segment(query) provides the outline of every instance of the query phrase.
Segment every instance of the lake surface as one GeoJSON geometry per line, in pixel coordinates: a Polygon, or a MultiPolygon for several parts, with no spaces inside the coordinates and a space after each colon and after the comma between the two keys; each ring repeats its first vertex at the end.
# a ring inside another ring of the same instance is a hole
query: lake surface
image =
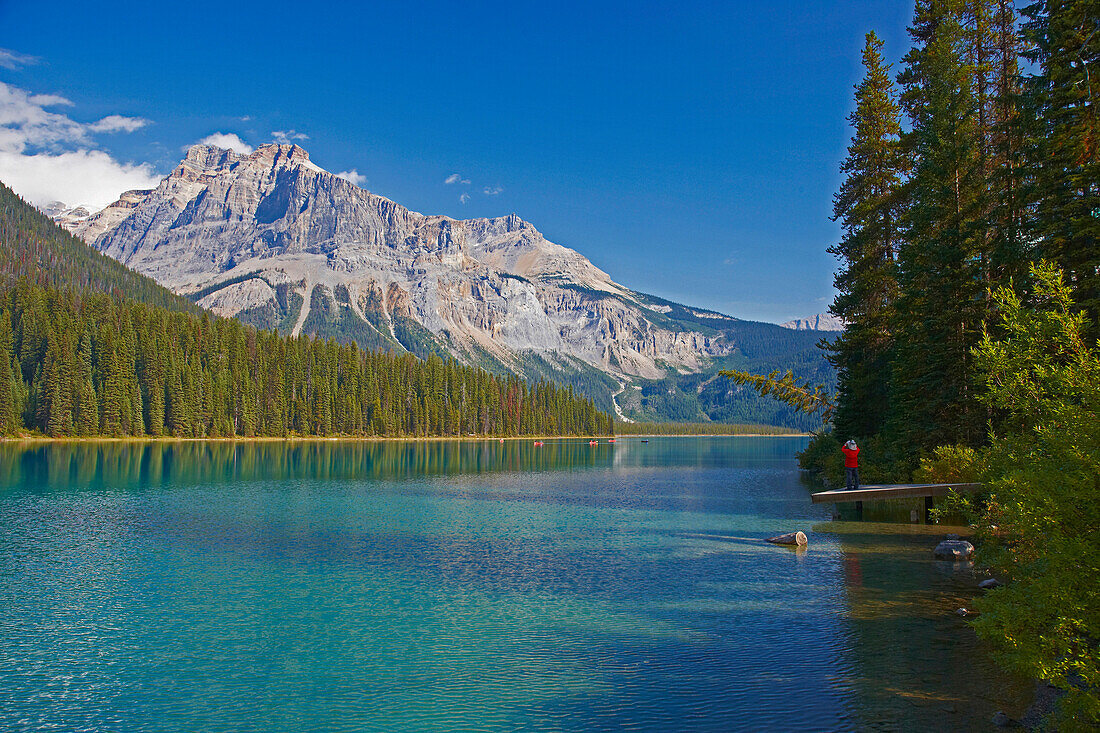
{"type": "Polygon", "coordinates": [[[931,560],[931,550],[944,529],[829,522],[832,507],[812,504],[794,458],[804,438],[630,438],[592,448],[582,441],[373,443],[356,442],[0,445],[0,729],[117,731],[486,730],[985,730],[994,711],[1022,714],[1030,686],[999,671],[955,610],[977,594],[970,570],[931,560]],[[810,536],[809,550],[799,552],[761,542],[762,537],[800,529],[810,536]]]}

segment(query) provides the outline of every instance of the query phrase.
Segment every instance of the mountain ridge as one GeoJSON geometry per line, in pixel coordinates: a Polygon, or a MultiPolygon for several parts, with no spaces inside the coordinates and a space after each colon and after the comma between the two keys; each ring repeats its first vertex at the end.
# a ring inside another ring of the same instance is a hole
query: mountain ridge
{"type": "Polygon", "coordinates": [[[795,319],[779,324],[782,327],[794,330],[803,330],[833,332],[839,332],[845,330],[845,325],[843,321],[832,314],[826,313],[822,313],[803,318],[795,319]]]}
{"type": "Polygon", "coordinates": [[[616,406],[610,395],[631,383],[702,372],[739,353],[743,339],[779,326],[749,322],[639,293],[621,285],[578,252],[547,240],[535,226],[516,215],[464,220],[418,213],[319,168],[298,145],[265,145],[246,155],[198,144],[154,190],[125,192],[117,202],[86,218],[62,223],[94,247],[216,313],[293,334],[310,333],[358,342],[361,347],[453,355],[461,361],[501,371],[556,378],[598,393],[602,407],[616,406]]]}

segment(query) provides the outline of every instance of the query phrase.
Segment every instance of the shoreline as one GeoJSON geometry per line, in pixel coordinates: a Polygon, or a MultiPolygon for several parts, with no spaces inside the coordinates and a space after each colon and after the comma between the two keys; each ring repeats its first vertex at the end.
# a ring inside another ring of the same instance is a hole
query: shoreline
{"type": "Polygon", "coordinates": [[[54,437],[33,435],[0,437],[0,444],[113,443],[189,443],[207,442],[230,443],[363,442],[482,442],[568,440],[626,440],[639,438],[760,437],[786,438],[793,437],[810,437],[811,433],[745,433],[741,434],[682,434],[581,435],[473,436],[289,436],[180,437],[172,436],[80,436],[54,437]]]}
{"type": "Polygon", "coordinates": [[[616,440],[636,438],[669,438],[692,437],[775,437],[779,438],[796,437],[812,437],[813,433],[703,433],[681,434],[669,434],[654,433],[650,434],[635,434],[619,435],[613,436],[616,440]]]}

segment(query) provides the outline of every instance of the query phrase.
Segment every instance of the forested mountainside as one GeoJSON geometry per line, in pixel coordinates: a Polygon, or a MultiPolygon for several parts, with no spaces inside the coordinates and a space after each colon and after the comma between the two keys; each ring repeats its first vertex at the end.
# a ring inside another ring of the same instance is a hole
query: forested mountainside
{"type": "Polygon", "coordinates": [[[213,315],[90,249],[38,214],[5,187],[0,232],[5,277],[0,284],[0,435],[39,430],[51,436],[177,436],[184,437],[329,435],[419,436],[438,435],[606,434],[613,432],[612,418],[572,391],[544,381],[530,383],[516,376],[502,376],[433,355],[427,359],[361,350],[358,346],[310,337],[288,337],[213,315]]]}
{"type": "Polygon", "coordinates": [[[159,306],[173,311],[201,313],[202,309],[148,277],[134,272],[117,261],[98,252],[56,224],[48,217],[25,202],[7,186],[0,182],[0,287],[8,287],[22,277],[40,286],[94,290],[159,306]]]}
{"type": "Polygon", "coordinates": [[[624,416],[645,419],[748,419],[762,416],[801,428],[793,411],[778,411],[751,391],[678,386],[682,374],[713,374],[725,360],[758,362],[762,368],[793,368],[815,360],[814,373],[831,370],[815,346],[817,335],[799,334],[804,349],[791,362],[786,328],[750,322],[644,295],[617,283],[578,252],[547,240],[532,224],[516,216],[465,220],[420,214],[320,169],[297,145],[265,145],[246,155],[198,144],[154,190],[126,192],[115,204],[83,220],[67,219],[65,224],[96,248],[220,314],[293,335],[311,334],[422,357],[440,354],[499,373],[570,384],[592,397],[602,409],[615,410],[612,395],[659,389],[679,395],[674,399],[630,400],[621,406],[624,416]],[[774,343],[775,350],[756,349],[756,342],[774,343]]]}
{"type": "Polygon", "coordinates": [[[817,383],[832,385],[835,379],[834,370],[822,357],[818,342],[833,335],[813,331],[789,329],[769,324],[699,316],[691,309],[661,300],[671,309],[668,315],[683,319],[683,324],[706,332],[710,329],[726,329],[728,338],[739,345],[727,355],[712,359],[705,371],[684,373],[672,369],[665,378],[653,380],[634,379],[615,399],[625,417],[642,422],[659,422],[663,421],[692,422],[746,423],[781,426],[806,431],[820,428],[820,420],[783,403],[759,396],[755,390],[741,386],[718,374],[718,370],[731,369],[760,373],[790,369],[817,383]]]}

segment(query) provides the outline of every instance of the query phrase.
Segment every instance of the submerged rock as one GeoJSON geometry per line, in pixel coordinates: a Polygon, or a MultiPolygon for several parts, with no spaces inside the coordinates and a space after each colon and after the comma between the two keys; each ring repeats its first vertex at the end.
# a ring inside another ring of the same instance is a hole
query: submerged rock
{"type": "Polygon", "coordinates": [[[1014,727],[1014,722],[1007,714],[1002,711],[998,711],[993,716],[991,722],[998,727],[1014,727]]]}
{"type": "Polygon", "coordinates": [[[801,530],[796,532],[789,533],[766,539],[767,541],[775,544],[805,546],[809,543],[806,536],[801,530]]]}
{"type": "Polygon", "coordinates": [[[938,559],[959,561],[970,559],[974,552],[974,547],[969,541],[954,539],[947,539],[938,544],[934,550],[934,556],[938,559]]]}

